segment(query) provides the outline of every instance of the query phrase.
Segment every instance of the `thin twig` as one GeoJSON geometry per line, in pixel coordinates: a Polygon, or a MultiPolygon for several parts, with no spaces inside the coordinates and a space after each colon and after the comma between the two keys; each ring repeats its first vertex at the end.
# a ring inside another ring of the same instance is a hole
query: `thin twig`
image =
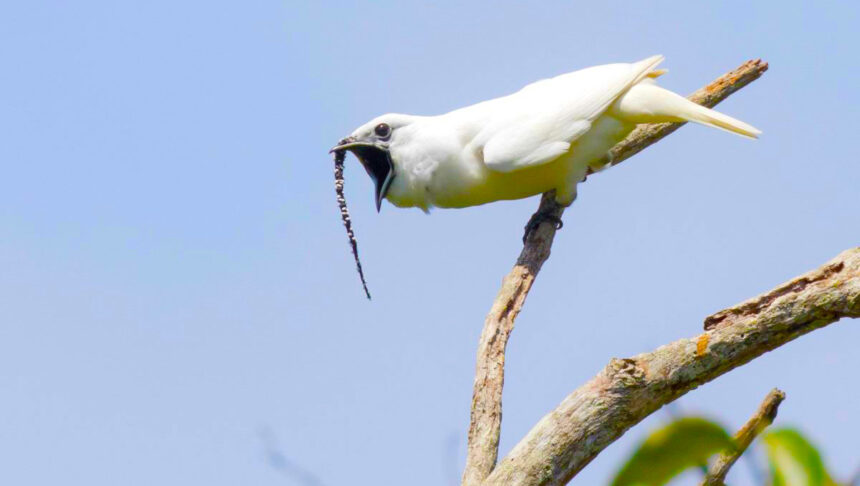
{"type": "Polygon", "coordinates": [[[779,405],[785,398],[785,393],[778,389],[774,388],[768,394],[755,413],[749,420],[734,436],[735,449],[722,453],[710,467],[706,476],[700,485],[705,486],[724,486],[725,479],[729,470],[747,449],[754,439],[767,427],[773,422],[776,417],[779,405]]]}
{"type": "Polygon", "coordinates": [[[701,335],[667,344],[651,352],[624,359],[614,359],[595,377],[568,396],[551,412],[542,418],[499,464],[481,485],[488,486],[563,486],[605,448],[630,428],[661,407],[690,391],[757,357],[805,334],[847,317],[860,318],[860,247],[845,251],[818,269],[798,277],[760,296],[709,317],[706,321],[708,329],[701,335]]]}
{"type": "MultiPolygon", "coordinates": [[[[540,224],[527,240],[515,265],[505,278],[485,322],[478,348],[467,450],[467,458],[462,483],[467,486],[479,485],[492,471],[497,459],[502,413],[501,401],[504,377],[505,348],[516,318],[543,263],[549,258],[550,250],[556,231],[555,224],[540,224]]],[[[705,106],[712,107],[762,75],[769,66],[760,60],[751,60],[692,94],[688,99],[705,106]]],[[[679,128],[684,123],[664,123],[640,126],[629,136],[610,151],[607,162],[616,165],[679,128]]],[[[565,209],[556,204],[552,193],[543,194],[538,212],[550,213],[560,218],[565,209]]]]}

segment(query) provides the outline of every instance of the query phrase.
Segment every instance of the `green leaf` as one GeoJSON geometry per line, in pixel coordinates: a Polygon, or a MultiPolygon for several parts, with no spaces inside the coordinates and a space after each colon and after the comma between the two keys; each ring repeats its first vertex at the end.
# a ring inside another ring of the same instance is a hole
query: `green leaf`
{"type": "Polygon", "coordinates": [[[695,417],[688,417],[679,419],[652,433],[639,447],[613,480],[612,486],[659,486],[665,484],[675,476],[690,467],[705,465],[710,456],[720,451],[733,449],[735,445],[733,440],[723,427],[706,419],[695,417]]]}
{"type": "Polygon", "coordinates": [[[762,437],[770,464],[773,486],[827,486],[835,484],[828,474],[822,460],[821,454],[798,430],[787,428],[783,428],[768,432],[762,437]]]}

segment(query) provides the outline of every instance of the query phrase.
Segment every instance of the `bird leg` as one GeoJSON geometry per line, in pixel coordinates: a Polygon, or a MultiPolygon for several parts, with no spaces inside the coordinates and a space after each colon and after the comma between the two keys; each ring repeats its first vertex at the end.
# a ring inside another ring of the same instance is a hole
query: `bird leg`
{"type": "Polygon", "coordinates": [[[553,200],[553,204],[546,207],[541,207],[538,211],[533,214],[524,228],[523,242],[525,245],[529,238],[538,228],[541,224],[546,222],[551,223],[557,231],[563,227],[563,222],[558,214],[561,206],[553,200]]]}

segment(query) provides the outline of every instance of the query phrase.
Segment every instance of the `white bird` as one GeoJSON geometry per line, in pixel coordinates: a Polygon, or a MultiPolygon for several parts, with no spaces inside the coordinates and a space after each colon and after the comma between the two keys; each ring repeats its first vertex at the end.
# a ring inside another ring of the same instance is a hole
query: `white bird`
{"type": "Polygon", "coordinates": [[[483,102],[437,116],[418,116],[399,114],[382,115],[362,125],[333,150],[348,149],[358,157],[376,184],[376,202],[378,210],[384,197],[398,207],[418,207],[426,211],[431,207],[456,208],[527,197],[555,189],[557,201],[567,207],[575,198],[577,185],[589,170],[600,170],[595,164],[604,159],[610,148],[627,136],[640,123],[691,121],[756,139],[761,132],[750,125],[692,102],[656,85],[655,78],[666,71],[655,69],[664,56],[654,56],[639,62],[602,65],[535,82],[513,94],[483,102]]]}
{"type": "MultiPolygon", "coordinates": [[[[748,124],[692,102],[657,85],[656,78],[667,71],[655,69],[665,59],[659,55],[634,63],[621,63],[596,66],[532,83],[513,94],[483,102],[436,116],[418,116],[399,114],[382,115],[362,125],[331,150],[338,153],[348,150],[356,155],[375,184],[375,200],[378,211],[384,198],[399,207],[417,207],[427,211],[432,207],[458,208],[527,197],[554,190],[558,204],[568,206],[575,200],[577,184],[589,173],[602,169],[610,148],[626,137],[638,124],[665,122],[695,122],[755,139],[761,132],[748,124]]],[[[533,220],[527,228],[527,234],[540,220],[533,220]]]]}

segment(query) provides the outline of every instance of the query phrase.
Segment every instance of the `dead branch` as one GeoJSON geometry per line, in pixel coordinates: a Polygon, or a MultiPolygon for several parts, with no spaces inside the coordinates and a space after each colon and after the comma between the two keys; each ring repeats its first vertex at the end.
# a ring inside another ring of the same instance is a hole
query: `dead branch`
{"type": "Polygon", "coordinates": [[[705,318],[706,331],[697,337],[676,341],[650,352],[625,359],[613,359],[597,376],[565,398],[557,408],[542,418],[499,464],[482,484],[487,486],[564,485],[599,453],[631,427],[667,403],[741,365],[796,338],[846,317],[860,318],[860,247],[845,251],[821,267],[794,279],[760,296],[705,318]]]}
{"type": "Polygon", "coordinates": [[[779,405],[785,398],[785,393],[775,388],[769,392],[755,413],[749,420],[734,436],[735,449],[722,453],[710,467],[706,476],[700,486],[723,486],[728,471],[747,449],[754,439],[767,427],[773,422],[776,417],[779,405]]]}
{"type": "MultiPolygon", "coordinates": [[[[497,459],[502,414],[501,403],[504,375],[504,354],[509,335],[513,329],[515,320],[542,265],[548,258],[556,230],[554,224],[541,224],[527,241],[511,272],[503,279],[502,286],[485,321],[478,349],[468,440],[466,465],[463,477],[463,484],[469,486],[479,485],[493,470],[497,459]]],[[[692,101],[710,107],[715,105],[762,75],[769,66],[760,60],[752,60],[745,63],[689,96],[692,101]]],[[[684,123],[665,123],[640,126],[623,141],[611,150],[606,162],[616,165],[679,128],[684,123]]],[[[550,212],[560,218],[565,209],[555,203],[551,193],[543,195],[538,211],[550,212]]]]}

